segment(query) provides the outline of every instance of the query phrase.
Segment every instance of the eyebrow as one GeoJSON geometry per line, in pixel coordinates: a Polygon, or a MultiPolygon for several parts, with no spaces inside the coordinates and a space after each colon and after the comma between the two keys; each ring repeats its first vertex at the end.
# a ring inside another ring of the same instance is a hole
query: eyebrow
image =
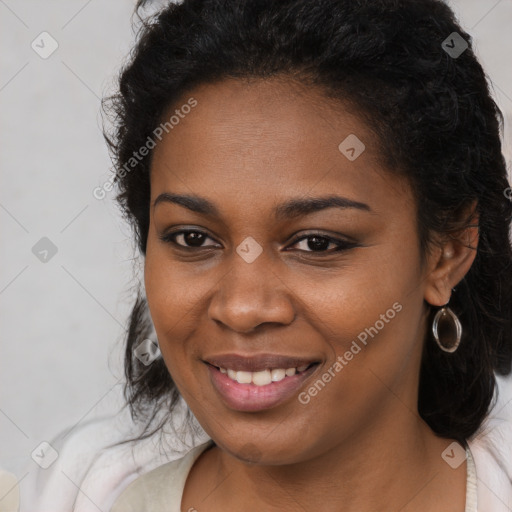
{"type": "MultiPolygon", "coordinates": [[[[373,211],[367,204],[336,195],[327,195],[329,196],[317,197],[294,198],[282,203],[275,208],[273,213],[276,220],[283,220],[305,215],[326,209],[335,207],[343,209],[357,209],[370,212],[373,211]]],[[[170,203],[180,205],[192,211],[203,215],[221,217],[218,208],[210,201],[205,198],[194,195],[185,195],[166,192],[159,195],[155,200],[153,204],[153,208],[162,203],[170,203]]]]}

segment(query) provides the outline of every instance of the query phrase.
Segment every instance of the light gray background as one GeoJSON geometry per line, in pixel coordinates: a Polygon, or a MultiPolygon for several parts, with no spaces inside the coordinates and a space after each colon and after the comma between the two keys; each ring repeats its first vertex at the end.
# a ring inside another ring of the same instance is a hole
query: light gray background
{"type": "MultiPolygon", "coordinates": [[[[102,202],[93,197],[92,190],[109,178],[110,160],[100,131],[99,99],[112,89],[113,79],[133,41],[131,21],[134,0],[0,0],[0,71],[1,147],[0,227],[1,231],[0,276],[1,353],[0,358],[0,467],[19,475],[33,449],[65,428],[113,410],[121,403],[123,325],[133,298],[132,277],[136,254],[132,247],[130,230],[122,221],[110,194],[102,202]],[[47,30],[60,46],[48,59],[42,59],[31,47],[31,43],[42,32],[47,30]],[[43,237],[49,237],[59,250],[46,264],[39,261],[30,249],[43,237]]],[[[461,0],[451,3],[466,30],[475,38],[477,51],[493,83],[498,104],[507,115],[508,139],[512,110],[512,0],[461,0]]],[[[512,161],[511,147],[508,143],[505,150],[508,163],[512,161]]]]}

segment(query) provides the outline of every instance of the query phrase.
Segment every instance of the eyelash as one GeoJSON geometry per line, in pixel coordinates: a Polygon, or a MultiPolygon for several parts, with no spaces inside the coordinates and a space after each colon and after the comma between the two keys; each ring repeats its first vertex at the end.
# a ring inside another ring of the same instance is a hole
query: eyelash
{"type": "MultiPolygon", "coordinates": [[[[300,250],[303,252],[317,254],[330,254],[334,252],[341,252],[355,247],[358,245],[354,242],[337,239],[318,233],[310,233],[299,236],[292,240],[291,245],[294,245],[301,241],[316,237],[323,240],[326,240],[337,245],[337,248],[329,250],[314,251],[310,250],[308,251],[300,250]]],[[[194,247],[186,246],[178,244],[175,239],[179,235],[193,233],[197,233],[204,235],[212,240],[214,240],[203,231],[189,229],[191,230],[181,230],[159,236],[160,240],[166,243],[170,243],[186,251],[198,250],[214,246],[194,247]]]]}

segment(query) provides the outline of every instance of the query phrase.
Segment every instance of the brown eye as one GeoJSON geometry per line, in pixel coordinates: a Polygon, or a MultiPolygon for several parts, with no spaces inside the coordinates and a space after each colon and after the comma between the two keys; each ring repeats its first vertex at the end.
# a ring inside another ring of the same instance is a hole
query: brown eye
{"type": "Polygon", "coordinates": [[[304,252],[329,253],[340,251],[347,250],[356,246],[356,242],[351,242],[344,240],[335,239],[324,235],[316,234],[309,234],[296,239],[292,244],[293,245],[302,244],[302,247],[298,249],[304,252]]]}
{"type": "Polygon", "coordinates": [[[169,233],[159,237],[163,242],[171,243],[183,248],[187,249],[207,247],[215,246],[216,244],[203,245],[206,239],[214,240],[205,233],[198,230],[181,230],[173,233],[169,233]]]}

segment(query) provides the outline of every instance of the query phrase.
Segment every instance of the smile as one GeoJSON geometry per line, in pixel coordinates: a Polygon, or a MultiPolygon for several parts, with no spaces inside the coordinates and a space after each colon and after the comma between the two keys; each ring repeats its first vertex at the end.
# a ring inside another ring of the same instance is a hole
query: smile
{"type": "Polygon", "coordinates": [[[281,368],[277,369],[266,369],[258,372],[240,371],[236,371],[231,369],[219,368],[220,372],[226,375],[231,379],[241,384],[253,384],[257,386],[263,386],[268,385],[273,382],[280,382],[286,377],[290,377],[298,373],[305,371],[310,365],[302,365],[302,366],[295,368],[294,367],[285,369],[281,368]]]}
{"type": "Polygon", "coordinates": [[[203,360],[207,367],[212,385],[217,395],[228,408],[239,411],[254,412],[270,409],[284,402],[299,392],[308,378],[320,367],[320,363],[316,361],[286,357],[266,355],[251,358],[233,355],[203,360]]]}

